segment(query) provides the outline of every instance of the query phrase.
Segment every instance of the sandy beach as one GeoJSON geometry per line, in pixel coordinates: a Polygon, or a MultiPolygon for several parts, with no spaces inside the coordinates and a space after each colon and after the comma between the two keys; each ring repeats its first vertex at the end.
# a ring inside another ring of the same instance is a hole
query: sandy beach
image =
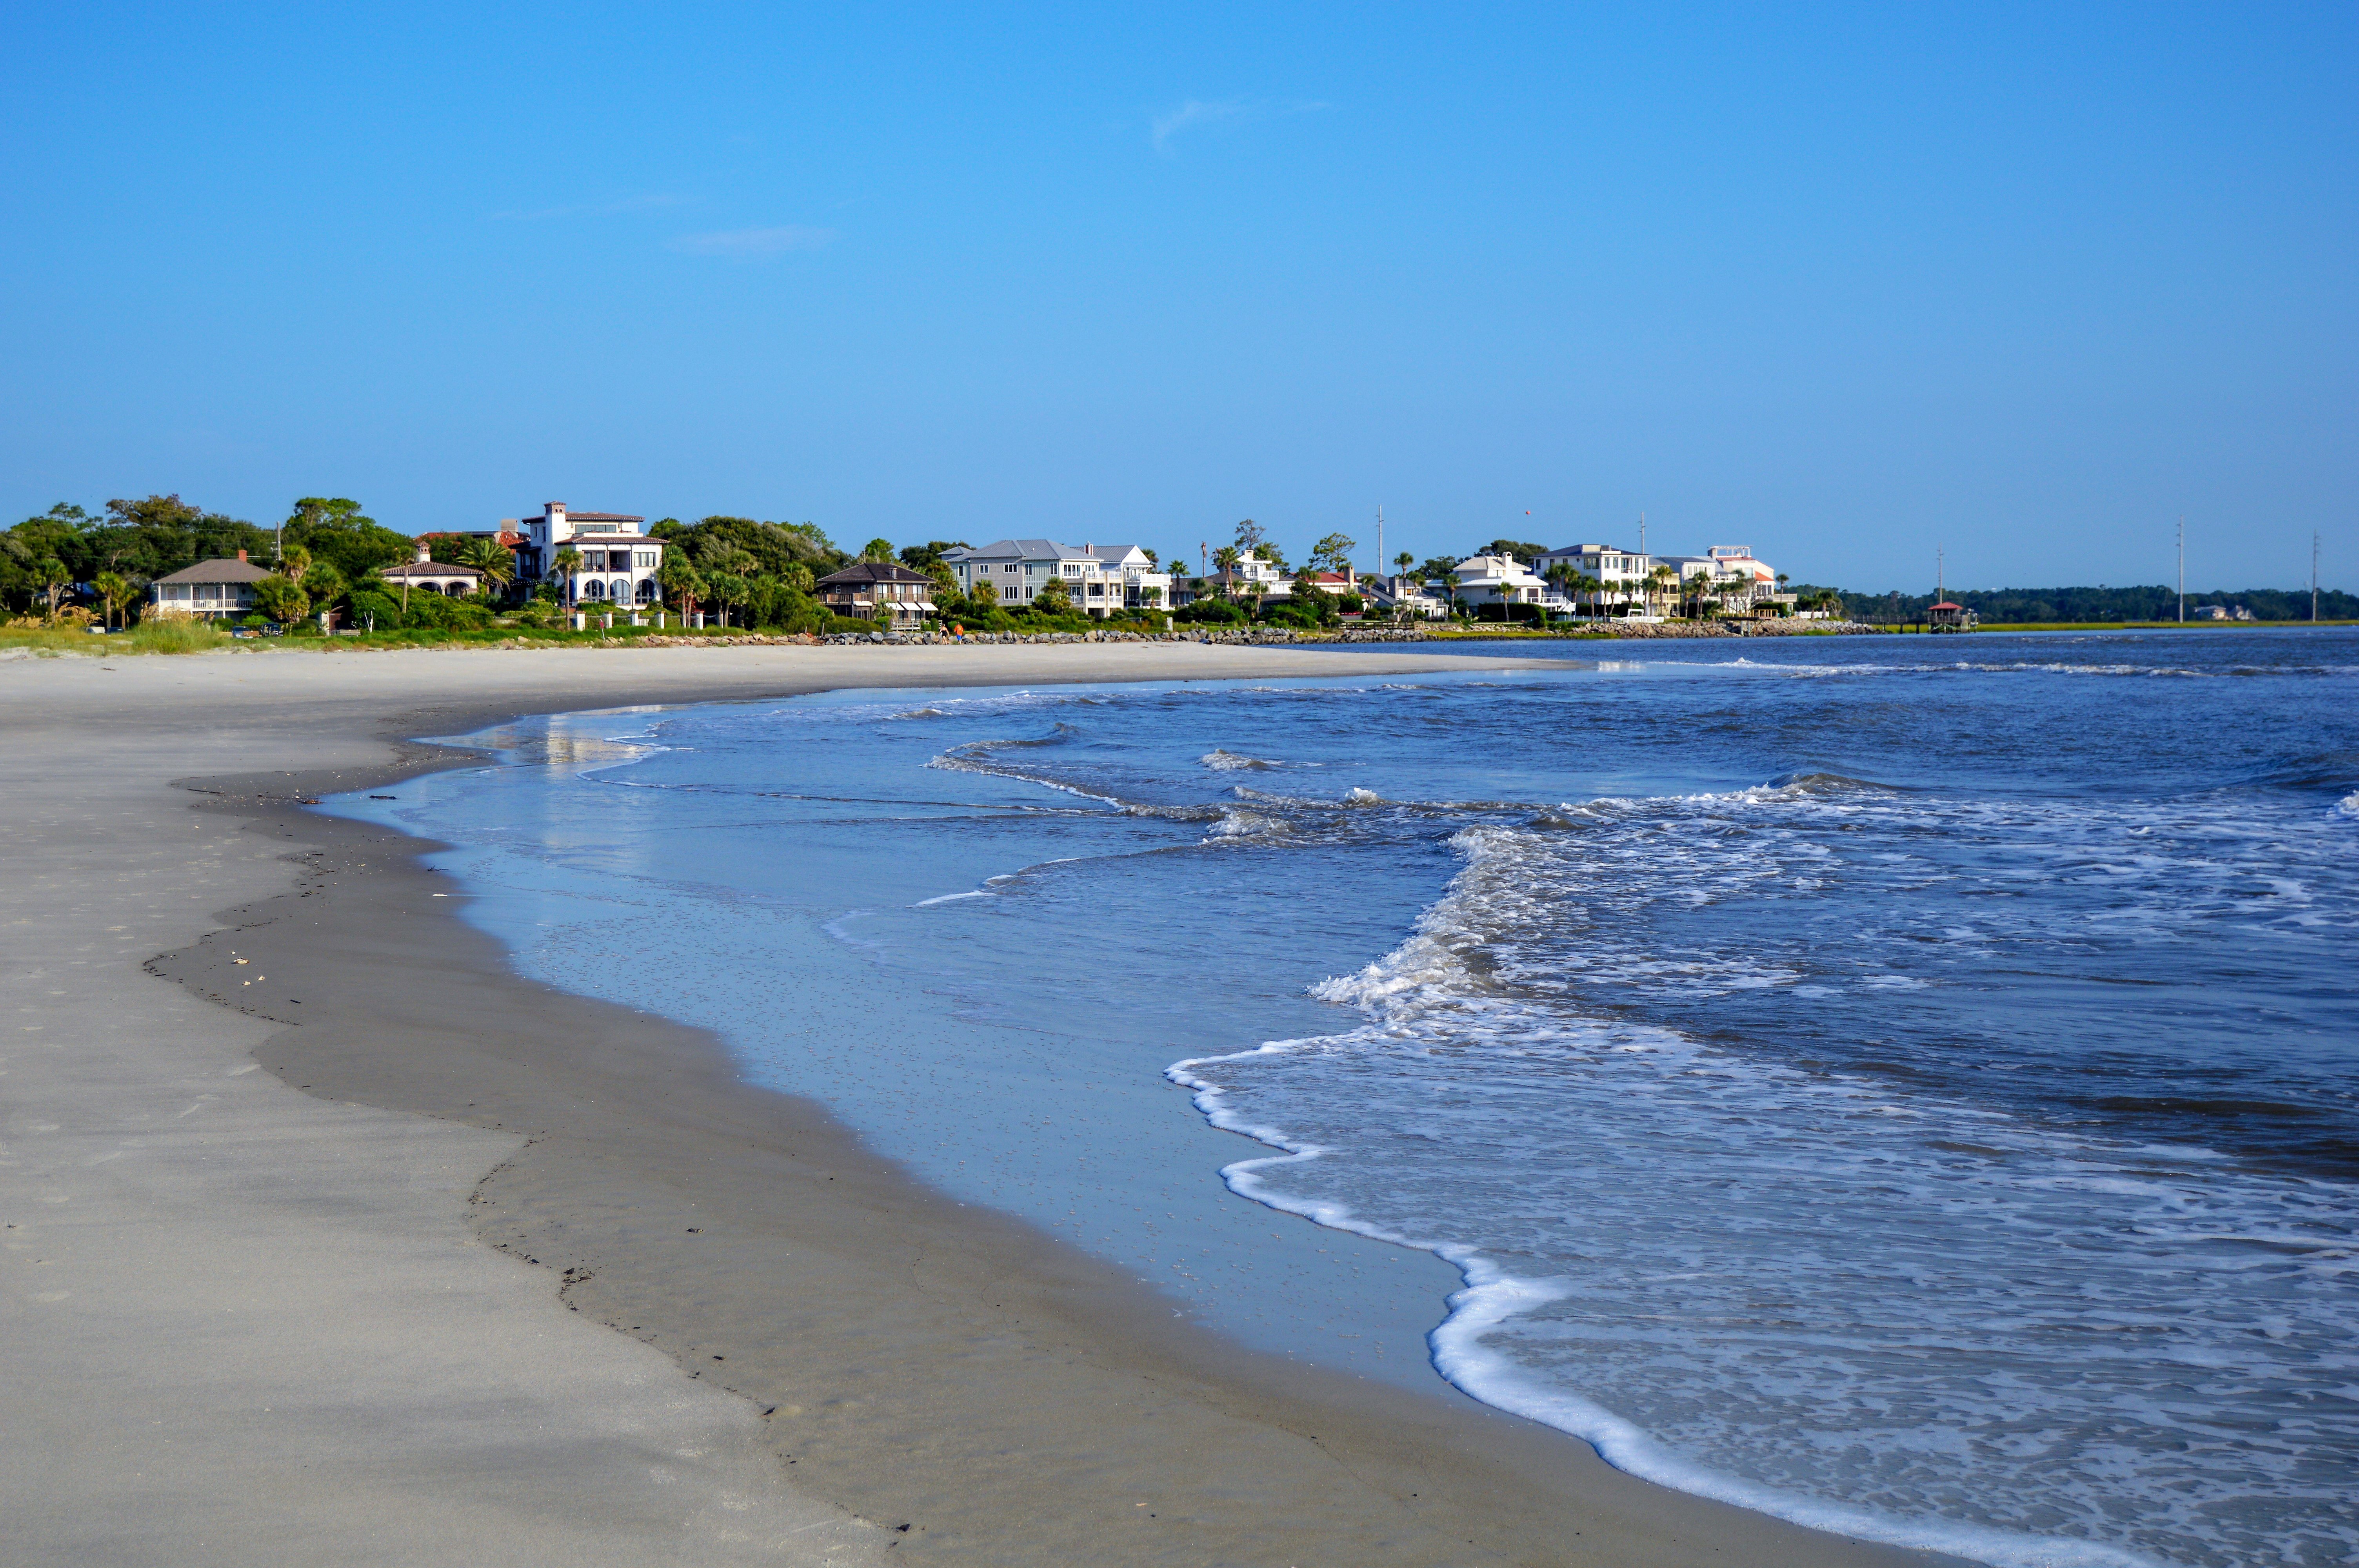
{"type": "Polygon", "coordinates": [[[712,1034],[521,980],[404,837],[304,810],[302,801],[465,760],[408,737],[462,732],[527,713],[778,696],[827,688],[1397,673],[1504,663],[1434,654],[1112,644],[977,648],[748,648],[38,659],[0,664],[6,826],[16,873],[6,969],[16,1027],[0,1054],[1,1408],[12,1436],[0,1478],[11,1561],[91,1563],[845,1563],[908,1558],[960,1563],[1834,1564],[1940,1561],[1805,1530],[1622,1476],[1575,1442],[1441,1390],[1429,1398],[1247,1353],[1182,1324],[1144,1286],[1016,1222],[949,1202],[867,1151],[817,1105],[746,1086],[712,1034]]]}

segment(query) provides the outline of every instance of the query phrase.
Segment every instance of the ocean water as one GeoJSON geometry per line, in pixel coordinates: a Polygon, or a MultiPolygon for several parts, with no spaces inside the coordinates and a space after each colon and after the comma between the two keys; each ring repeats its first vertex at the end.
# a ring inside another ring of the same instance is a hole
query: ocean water
{"type": "Polygon", "coordinates": [[[753,1078],[823,1099],[880,1150],[960,1200],[1016,1213],[1155,1283],[1182,1314],[1256,1346],[1530,1415],[1640,1475],[1817,1525],[2006,1564],[2343,1563],[2359,1552],[2359,634],[2328,631],[1649,644],[1559,644],[1560,669],[1299,682],[840,694],[763,704],[565,716],[493,735],[501,763],[409,783],[395,802],[337,802],[454,844],[443,860],[532,977],[722,1029],[753,1078]]]}

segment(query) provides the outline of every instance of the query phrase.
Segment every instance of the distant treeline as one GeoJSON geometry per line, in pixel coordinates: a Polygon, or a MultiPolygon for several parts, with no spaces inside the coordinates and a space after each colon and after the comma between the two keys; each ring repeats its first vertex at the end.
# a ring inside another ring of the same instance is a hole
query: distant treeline
{"type": "MultiPolygon", "coordinates": [[[[1974,611],[1984,622],[2128,622],[2176,620],[2179,603],[2176,590],[2165,585],[1951,590],[1948,599],[1974,611]]],[[[2234,592],[2189,593],[2186,602],[2191,618],[2198,606],[2243,607],[2257,622],[2307,621],[2311,614],[2310,590],[2255,589],[2234,592]]],[[[1866,622],[1920,622],[1937,598],[1931,593],[1866,593],[1839,589],[1845,611],[1853,620],[1866,622]]],[[[2359,594],[2321,589],[2318,596],[2318,616],[2324,621],[2359,619],[2359,594]]],[[[1806,594],[1818,590],[1808,585],[1794,585],[1794,591],[1806,594]]]]}

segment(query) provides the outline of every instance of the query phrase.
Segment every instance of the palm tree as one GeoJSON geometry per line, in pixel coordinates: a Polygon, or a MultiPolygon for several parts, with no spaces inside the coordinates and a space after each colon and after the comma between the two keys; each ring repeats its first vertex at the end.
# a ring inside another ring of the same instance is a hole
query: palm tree
{"type": "Polygon", "coordinates": [[[1577,604],[1580,594],[1591,580],[1569,561],[1560,561],[1551,565],[1547,574],[1548,579],[1556,584],[1561,592],[1577,604]]]}
{"type": "Polygon", "coordinates": [[[1576,597],[1585,594],[1589,600],[1593,617],[1602,609],[1606,585],[1602,579],[1584,574],[1576,579],[1575,589],[1576,597]]]}
{"type": "Polygon", "coordinates": [[[1234,600],[1235,585],[1234,571],[1243,557],[1240,550],[1235,546],[1224,546],[1212,553],[1212,563],[1222,575],[1222,592],[1223,598],[1234,600]]]}
{"type": "Polygon", "coordinates": [[[1647,579],[1648,587],[1647,603],[1649,615],[1654,614],[1661,596],[1674,588],[1677,577],[1676,569],[1668,564],[1660,564],[1655,568],[1647,579]]]}
{"type": "Polygon", "coordinates": [[[744,580],[726,571],[716,571],[708,582],[708,593],[721,608],[722,624],[725,629],[729,624],[730,607],[743,598],[744,580]]]}
{"type": "Polygon", "coordinates": [[[698,600],[708,591],[705,584],[684,552],[674,549],[667,550],[657,578],[659,586],[680,609],[684,617],[693,617],[698,600]]]}
{"type": "Polygon", "coordinates": [[[708,593],[723,607],[723,623],[727,625],[729,607],[745,600],[748,580],[760,565],[748,552],[734,548],[724,548],[709,554],[705,561],[708,593]]]}
{"type": "Polygon", "coordinates": [[[473,568],[481,573],[486,589],[505,589],[515,580],[515,556],[494,537],[470,537],[458,551],[458,564],[473,568]]]}
{"type": "Polygon", "coordinates": [[[101,598],[105,611],[105,624],[113,630],[115,607],[129,597],[130,587],[122,577],[112,571],[99,573],[92,580],[92,587],[101,598]]]}
{"type": "Polygon", "coordinates": [[[579,549],[569,544],[555,551],[551,558],[551,569],[561,580],[561,596],[564,602],[571,603],[574,575],[582,569],[585,560],[579,549]]]}
{"type": "Polygon", "coordinates": [[[52,556],[44,557],[35,564],[34,574],[38,591],[49,600],[48,620],[56,621],[62,591],[71,581],[70,571],[60,559],[52,556]]]}

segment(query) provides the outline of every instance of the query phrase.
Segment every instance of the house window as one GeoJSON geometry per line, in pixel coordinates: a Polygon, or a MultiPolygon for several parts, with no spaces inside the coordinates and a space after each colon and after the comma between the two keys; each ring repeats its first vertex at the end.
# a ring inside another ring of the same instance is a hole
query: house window
{"type": "Polygon", "coordinates": [[[584,597],[592,599],[603,599],[604,592],[604,586],[602,580],[593,578],[586,580],[582,586],[582,593],[584,597]]]}

